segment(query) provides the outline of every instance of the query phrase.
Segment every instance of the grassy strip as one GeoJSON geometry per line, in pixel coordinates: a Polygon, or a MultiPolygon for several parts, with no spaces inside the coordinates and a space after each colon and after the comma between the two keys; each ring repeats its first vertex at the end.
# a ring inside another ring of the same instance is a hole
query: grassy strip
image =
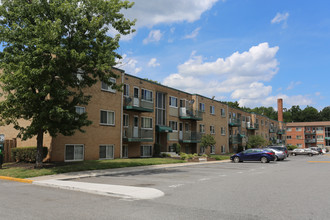
{"type": "Polygon", "coordinates": [[[28,178],[46,175],[51,175],[71,172],[93,170],[109,169],[116,168],[131,167],[151,165],[165,164],[178,163],[182,163],[186,162],[182,160],[177,160],[169,158],[147,158],[143,159],[126,159],[104,160],[100,160],[86,161],[71,163],[67,165],[58,166],[50,168],[35,169],[23,168],[20,167],[6,168],[6,165],[4,163],[3,169],[0,169],[0,176],[7,176],[17,178],[28,178]]]}
{"type": "Polygon", "coordinates": [[[229,155],[230,154],[227,154],[223,155],[210,155],[211,158],[215,158],[217,160],[226,160],[230,159],[231,154],[229,155]]]}

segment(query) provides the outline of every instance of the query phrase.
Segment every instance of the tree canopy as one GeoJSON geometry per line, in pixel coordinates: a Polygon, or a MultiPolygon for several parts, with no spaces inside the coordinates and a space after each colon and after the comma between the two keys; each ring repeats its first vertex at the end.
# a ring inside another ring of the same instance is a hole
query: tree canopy
{"type": "Polygon", "coordinates": [[[132,27],[136,21],[127,20],[120,11],[131,8],[134,4],[127,1],[114,0],[4,0],[0,6],[0,34],[3,50],[0,54],[0,67],[2,71],[0,78],[0,85],[4,101],[0,101],[0,119],[6,124],[12,124],[19,132],[18,136],[25,140],[37,135],[37,167],[41,164],[41,154],[44,132],[56,137],[58,133],[65,135],[73,135],[76,130],[83,131],[82,127],[90,125],[86,114],[77,114],[74,106],[87,105],[91,97],[84,94],[83,89],[94,85],[99,79],[116,89],[120,87],[110,82],[110,78],[119,77],[111,71],[120,55],[116,51],[119,46],[119,34],[113,37],[107,35],[110,28],[124,35],[133,32],[132,27]],[[19,119],[29,120],[31,124],[27,126],[21,126],[19,119]]]}

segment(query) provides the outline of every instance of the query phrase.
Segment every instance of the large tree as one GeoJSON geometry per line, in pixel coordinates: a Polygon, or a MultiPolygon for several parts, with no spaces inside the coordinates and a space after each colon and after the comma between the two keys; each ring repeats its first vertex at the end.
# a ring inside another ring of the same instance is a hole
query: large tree
{"type": "Polygon", "coordinates": [[[130,8],[134,4],[127,1],[115,0],[3,0],[0,9],[0,34],[3,50],[0,54],[0,67],[2,71],[0,78],[0,86],[2,91],[3,99],[0,103],[0,119],[7,124],[12,124],[19,132],[18,136],[25,140],[37,136],[37,150],[36,167],[42,167],[42,157],[43,135],[48,132],[53,138],[58,134],[73,135],[76,130],[83,131],[82,127],[91,124],[86,114],[76,114],[75,105],[87,105],[91,97],[83,93],[84,88],[90,87],[100,80],[118,89],[120,85],[113,85],[110,81],[111,77],[119,77],[111,70],[120,56],[116,51],[119,46],[119,34],[114,37],[108,35],[110,27],[123,35],[131,33],[135,21],[130,21],[123,16],[121,10],[130,8]],[[31,122],[28,126],[23,126],[19,123],[21,119],[31,122]]]}

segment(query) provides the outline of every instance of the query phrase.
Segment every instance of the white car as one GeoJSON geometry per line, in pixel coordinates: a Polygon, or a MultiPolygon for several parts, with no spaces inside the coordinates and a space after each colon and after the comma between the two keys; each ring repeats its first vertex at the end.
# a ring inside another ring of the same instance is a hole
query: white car
{"type": "Polygon", "coordinates": [[[318,155],[319,153],[319,152],[312,150],[308,148],[303,148],[305,149],[295,149],[290,153],[294,156],[299,155],[310,155],[308,156],[318,155]]]}

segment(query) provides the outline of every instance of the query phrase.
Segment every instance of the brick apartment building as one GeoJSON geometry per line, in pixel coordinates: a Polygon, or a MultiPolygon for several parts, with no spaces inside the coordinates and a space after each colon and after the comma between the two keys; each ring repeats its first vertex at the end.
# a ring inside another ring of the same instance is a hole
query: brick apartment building
{"type": "Polygon", "coordinates": [[[300,148],[319,147],[323,148],[325,147],[329,149],[330,149],[330,121],[322,121],[318,122],[299,122],[287,123],[287,128],[286,132],[287,138],[287,144],[290,145],[294,145],[300,148]]]}
{"type": "MultiPolygon", "coordinates": [[[[173,152],[173,144],[178,142],[181,146],[181,152],[203,154],[201,153],[216,154],[235,152],[239,146],[245,147],[250,135],[260,135],[273,143],[280,143],[285,144],[285,125],[282,118],[277,121],[269,119],[265,116],[246,112],[239,109],[233,108],[222,102],[196,94],[191,94],[150,81],[126,74],[122,70],[113,69],[120,77],[116,82],[124,84],[122,92],[116,91],[100,81],[84,92],[93,96],[88,106],[76,106],[76,112],[88,112],[88,119],[94,123],[84,129],[85,133],[76,132],[73,136],[67,136],[59,135],[53,138],[46,134],[44,143],[49,149],[48,160],[53,161],[73,161],[140,157],[152,157],[157,147],[160,152],[173,152]],[[206,149],[200,146],[201,138],[205,134],[212,134],[216,141],[216,145],[206,149]]],[[[0,134],[4,135],[6,140],[16,138],[18,132],[9,126],[0,127],[0,134]]],[[[36,139],[25,141],[17,140],[17,147],[36,146],[36,139]]]]}

